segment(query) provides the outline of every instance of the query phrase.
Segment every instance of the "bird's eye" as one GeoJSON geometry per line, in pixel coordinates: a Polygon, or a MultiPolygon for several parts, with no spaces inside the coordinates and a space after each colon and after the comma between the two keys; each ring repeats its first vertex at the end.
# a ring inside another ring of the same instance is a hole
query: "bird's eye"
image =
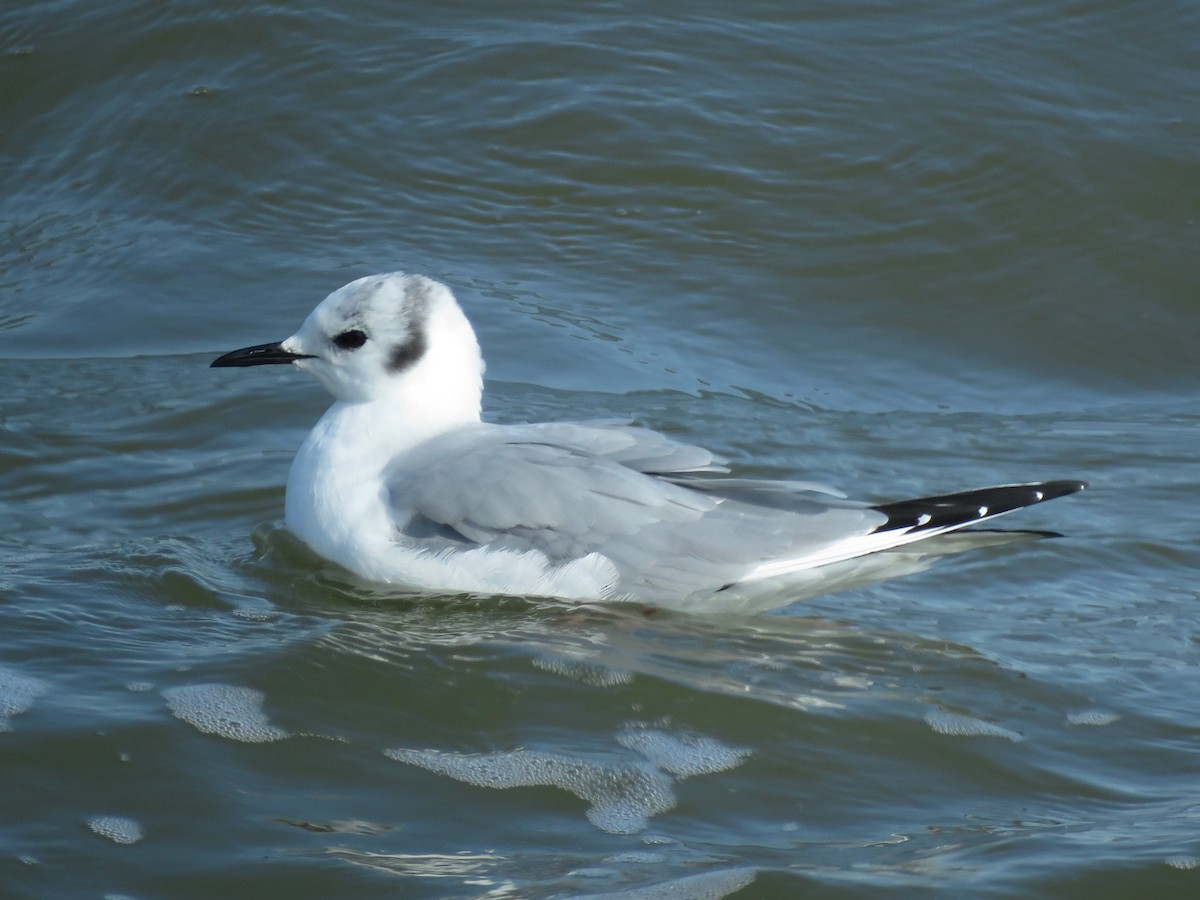
{"type": "Polygon", "coordinates": [[[356,329],[351,329],[336,335],[333,339],[334,345],[343,350],[352,350],[357,349],[364,345],[367,339],[366,335],[363,331],[356,329]]]}

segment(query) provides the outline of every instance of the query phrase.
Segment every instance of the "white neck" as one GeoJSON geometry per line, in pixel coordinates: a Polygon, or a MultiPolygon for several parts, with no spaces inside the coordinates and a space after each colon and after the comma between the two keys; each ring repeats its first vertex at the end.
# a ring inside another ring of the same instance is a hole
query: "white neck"
{"type": "Polygon", "coordinates": [[[374,385],[373,398],[363,402],[337,401],[327,410],[301,446],[289,474],[286,497],[286,525],[318,553],[362,573],[376,543],[391,541],[395,528],[381,475],[395,457],[446,431],[480,421],[483,363],[473,335],[470,340],[434,342],[429,351],[413,367],[389,380],[374,385]]]}
{"type": "MultiPolygon", "coordinates": [[[[354,405],[373,409],[372,418],[386,419],[394,425],[395,431],[379,436],[394,455],[422,441],[455,427],[479,421],[481,416],[483,363],[478,345],[460,312],[461,323],[467,334],[451,339],[439,335],[424,356],[409,370],[375,385],[371,401],[354,405]]],[[[458,322],[440,323],[443,333],[458,322]]]]}

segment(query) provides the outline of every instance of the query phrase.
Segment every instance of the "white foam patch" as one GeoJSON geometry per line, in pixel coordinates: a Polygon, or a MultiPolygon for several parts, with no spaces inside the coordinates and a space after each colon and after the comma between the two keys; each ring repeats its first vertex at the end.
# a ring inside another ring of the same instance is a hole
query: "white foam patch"
{"type": "Polygon", "coordinates": [[[597,828],[615,834],[632,834],[645,828],[650,817],[673,808],[676,800],[671,788],[671,779],[653,767],[643,764],[608,765],[550,753],[522,750],[489,754],[461,754],[430,750],[392,749],[384,751],[387,756],[472,785],[501,789],[514,787],[553,786],[566,790],[591,804],[585,815],[597,828]]]}
{"type": "Polygon", "coordinates": [[[1066,717],[1067,723],[1074,726],[1103,726],[1111,724],[1119,720],[1121,715],[1106,710],[1098,709],[1089,709],[1070,713],[1066,717]]]}
{"type": "Polygon", "coordinates": [[[1167,865],[1180,869],[1187,870],[1200,868],[1200,859],[1190,856],[1172,856],[1165,860],[1167,865]]]}
{"type": "Polygon", "coordinates": [[[681,778],[724,771],[740,765],[752,752],[747,749],[730,747],[710,737],[679,735],[658,729],[638,726],[629,726],[617,734],[616,739],[620,744],[641,754],[659,768],[681,778]]]}
{"type": "Polygon", "coordinates": [[[675,839],[668,836],[657,834],[647,834],[642,837],[642,843],[648,845],[673,845],[679,843],[675,839]]]}
{"type": "Polygon", "coordinates": [[[12,727],[8,719],[27,711],[37,699],[48,691],[49,687],[47,683],[40,679],[24,675],[6,667],[0,667],[0,731],[9,731],[12,727]]]}
{"type": "Polygon", "coordinates": [[[131,818],[105,815],[91,817],[87,824],[92,831],[119,844],[133,844],[142,839],[143,833],[140,823],[131,818]]]}
{"type": "Polygon", "coordinates": [[[554,657],[535,658],[532,663],[540,669],[594,686],[609,687],[631,682],[633,678],[632,673],[595,664],[554,657]]]}
{"type": "Polygon", "coordinates": [[[200,731],[239,741],[252,743],[276,741],[288,737],[288,732],[271,725],[262,708],[265,697],[262,692],[249,688],[217,683],[166,688],[162,692],[172,713],[178,718],[192,725],[200,731]]]}
{"type": "Polygon", "coordinates": [[[267,622],[276,618],[281,614],[278,610],[253,606],[244,606],[234,609],[232,615],[238,618],[254,622],[267,622]]]}
{"type": "Polygon", "coordinates": [[[667,861],[666,855],[660,852],[647,850],[635,850],[616,854],[605,858],[606,863],[623,865],[632,863],[637,864],[659,864],[667,861]]]}
{"type": "Polygon", "coordinates": [[[754,869],[740,868],[689,876],[641,888],[611,893],[577,896],[574,900],[718,900],[750,884],[757,874],[754,869]]]}
{"type": "Polygon", "coordinates": [[[1014,742],[1024,741],[1024,737],[1016,732],[971,716],[935,709],[928,712],[924,718],[934,731],[940,734],[956,736],[984,736],[1005,738],[1014,742]]]}

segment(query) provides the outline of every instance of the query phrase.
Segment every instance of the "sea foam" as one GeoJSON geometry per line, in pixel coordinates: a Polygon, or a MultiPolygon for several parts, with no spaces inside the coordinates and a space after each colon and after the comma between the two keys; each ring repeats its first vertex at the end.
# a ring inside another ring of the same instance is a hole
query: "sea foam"
{"type": "Polygon", "coordinates": [[[288,732],[271,725],[262,708],[265,697],[262,692],[246,687],[215,683],[166,688],[162,692],[172,713],[178,718],[192,725],[200,731],[238,741],[250,743],[270,742],[289,737],[288,732]]]}

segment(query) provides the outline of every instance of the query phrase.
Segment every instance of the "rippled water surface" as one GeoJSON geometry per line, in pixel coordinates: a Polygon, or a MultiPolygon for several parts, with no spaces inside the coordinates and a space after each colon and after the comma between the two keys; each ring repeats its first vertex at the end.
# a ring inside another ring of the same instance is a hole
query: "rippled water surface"
{"type": "Polygon", "coordinates": [[[1193,3],[829,3],[545,4],[25,2],[0,7],[0,712],[0,893],[7,897],[573,897],[1200,896],[1200,645],[1196,380],[1200,23],[1193,3]],[[819,479],[875,501],[1034,478],[1085,477],[1092,490],[1021,514],[1020,524],[1067,537],[947,559],[927,572],[753,617],[691,616],[512,599],[392,597],[315,558],[280,527],[287,464],[328,399],[298,372],[207,369],[217,352],[287,336],[325,293],[360,275],[399,268],[450,283],[477,326],[488,362],[490,419],[632,418],[735,457],[751,475],[819,479]]]}

